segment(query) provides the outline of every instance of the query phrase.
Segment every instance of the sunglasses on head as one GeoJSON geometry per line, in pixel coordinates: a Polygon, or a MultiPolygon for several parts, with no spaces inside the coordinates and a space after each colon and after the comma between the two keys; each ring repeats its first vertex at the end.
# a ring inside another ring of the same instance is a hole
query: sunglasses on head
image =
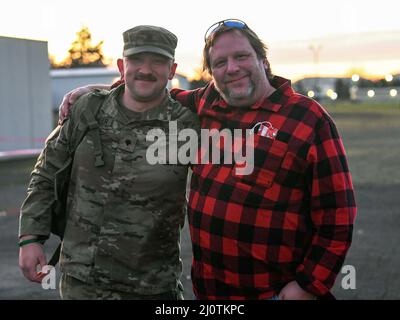
{"type": "Polygon", "coordinates": [[[244,22],[238,19],[226,19],[215,23],[208,28],[205,34],[204,41],[206,42],[209,36],[215,32],[222,26],[231,27],[233,28],[244,29],[248,28],[247,24],[244,22]]]}

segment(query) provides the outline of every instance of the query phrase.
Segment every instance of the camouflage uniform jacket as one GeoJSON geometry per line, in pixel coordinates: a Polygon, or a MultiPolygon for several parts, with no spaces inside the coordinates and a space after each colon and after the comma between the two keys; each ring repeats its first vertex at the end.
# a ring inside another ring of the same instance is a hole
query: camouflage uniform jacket
{"type": "MultiPolygon", "coordinates": [[[[149,130],[159,128],[168,134],[169,118],[177,122],[178,131],[169,133],[177,135],[180,129],[186,128],[199,129],[199,122],[196,115],[168,96],[162,104],[142,113],[138,113],[136,118],[128,117],[122,110],[117,98],[124,89],[123,85],[109,92],[96,117],[99,126],[104,165],[96,168],[93,150],[94,141],[87,134],[75,151],[68,194],[67,210],[68,218],[61,251],[60,264],[61,271],[82,281],[109,289],[144,294],[156,294],[176,289],[178,285],[182,269],[182,263],[180,259],[180,230],[184,223],[183,205],[188,165],[161,164],[151,165],[146,159],[146,151],[149,145],[153,143],[146,140],[146,135],[149,130]]],[[[76,125],[81,111],[89,101],[87,94],[78,100],[73,107],[71,116],[63,125],[59,133],[49,137],[32,174],[27,197],[21,209],[19,234],[50,235],[50,216],[49,209],[54,200],[54,173],[62,167],[69,155],[68,146],[72,128],[76,125]]]]}

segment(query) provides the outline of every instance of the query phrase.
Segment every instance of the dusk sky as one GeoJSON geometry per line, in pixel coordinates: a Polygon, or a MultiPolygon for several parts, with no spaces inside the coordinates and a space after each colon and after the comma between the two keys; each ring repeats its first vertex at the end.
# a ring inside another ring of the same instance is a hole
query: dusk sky
{"type": "Polygon", "coordinates": [[[94,43],[104,39],[104,52],[106,56],[116,59],[120,56],[122,49],[122,32],[137,25],[148,24],[163,26],[176,34],[179,39],[176,57],[179,72],[189,75],[201,65],[201,54],[204,41],[204,33],[211,24],[225,18],[236,18],[244,20],[265,42],[269,47],[269,57],[274,73],[293,79],[312,74],[327,75],[339,75],[355,70],[374,76],[384,75],[388,73],[400,73],[400,20],[398,16],[400,5],[398,0],[363,1],[359,0],[347,0],[325,1],[321,0],[289,1],[239,1],[235,0],[171,1],[132,1],[116,0],[108,2],[96,1],[69,0],[69,1],[46,0],[40,1],[17,0],[3,3],[0,13],[0,36],[4,36],[44,40],[48,41],[49,52],[61,60],[65,57],[77,31],[85,24],[92,32],[94,43]],[[318,52],[318,65],[313,58],[313,51],[310,46],[314,47],[314,53],[318,52]]]}

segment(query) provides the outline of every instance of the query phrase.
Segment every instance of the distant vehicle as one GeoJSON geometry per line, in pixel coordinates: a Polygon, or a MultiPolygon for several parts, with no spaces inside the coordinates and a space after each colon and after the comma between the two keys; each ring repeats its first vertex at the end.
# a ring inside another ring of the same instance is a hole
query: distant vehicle
{"type": "Polygon", "coordinates": [[[117,69],[101,68],[77,68],[75,69],[56,69],[50,70],[52,98],[52,105],[53,111],[58,113],[58,108],[62,101],[64,95],[69,91],[78,87],[89,84],[102,83],[110,83],[119,78],[119,72],[117,69]]]}

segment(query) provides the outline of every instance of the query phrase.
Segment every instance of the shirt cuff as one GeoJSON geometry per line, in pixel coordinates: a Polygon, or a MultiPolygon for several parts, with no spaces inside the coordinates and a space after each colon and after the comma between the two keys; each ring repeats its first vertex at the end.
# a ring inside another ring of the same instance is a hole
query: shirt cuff
{"type": "Polygon", "coordinates": [[[327,295],[331,295],[330,290],[330,289],[325,286],[322,282],[307,274],[303,271],[299,271],[296,273],[296,277],[295,279],[301,288],[309,293],[319,297],[327,295]]]}
{"type": "Polygon", "coordinates": [[[48,239],[50,235],[50,231],[49,228],[44,226],[37,223],[34,219],[24,218],[24,220],[21,224],[19,230],[19,239],[21,236],[28,235],[35,235],[46,240],[47,239],[48,239]]]}

